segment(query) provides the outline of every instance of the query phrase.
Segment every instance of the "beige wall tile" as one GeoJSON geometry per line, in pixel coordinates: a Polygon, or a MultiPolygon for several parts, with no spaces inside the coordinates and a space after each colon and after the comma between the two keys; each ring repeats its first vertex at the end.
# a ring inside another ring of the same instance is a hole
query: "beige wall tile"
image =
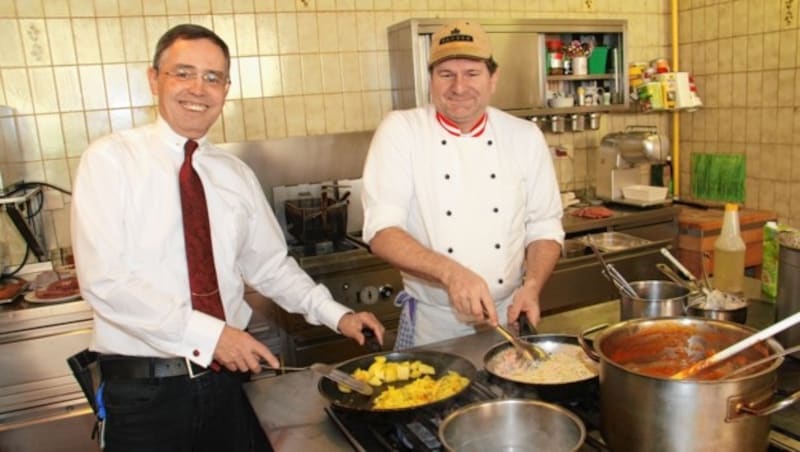
{"type": "Polygon", "coordinates": [[[102,68],[102,66],[96,65],[85,65],[79,67],[79,72],[81,83],[84,106],[87,110],[103,109],[107,107],[106,94],[106,88],[102,68]]]}
{"type": "Polygon", "coordinates": [[[59,109],[58,102],[52,68],[48,67],[46,68],[31,68],[29,71],[29,76],[31,87],[33,105],[35,113],[56,113],[59,109]]]}
{"type": "Polygon", "coordinates": [[[40,17],[44,15],[44,11],[43,6],[41,0],[16,0],[16,12],[19,17],[40,17]]]}
{"type": "Polygon", "coordinates": [[[299,46],[297,28],[296,15],[288,13],[280,13],[276,16],[277,20],[278,40],[279,50],[281,54],[294,53],[299,52],[299,46]]]}
{"type": "Polygon", "coordinates": [[[256,27],[256,34],[258,43],[259,53],[262,55],[272,55],[278,53],[278,37],[276,20],[276,16],[273,14],[257,14],[255,19],[256,27]]]}
{"type": "Polygon", "coordinates": [[[240,72],[239,62],[240,58],[232,58],[231,63],[229,75],[231,82],[227,95],[227,99],[240,99],[242,96],[241,88],[242,86],[242,76],[240,72]]]}
{"type": "Polygon", "coordinates": [[[76,157],[81,155],[84,150],[88,147],[87,131],[85,118],[83,112],[75,112],[71,113],[65,113],[61,115],[61,121],[64,138],[66,154],[71,157],[76,157]]]}
{"type": "Polygon", "coordinates": [[[282,95],[297,95],[302,93],[302,68],[300,58],[298,55],[288,55],[280,57],[282,89],[282,95]]]}
{"type": "Polygon", "coordinates": [[[99,138],[109,134],[111,131],[110,121],[107,110],[101,110],[97,111],[87,111],[85,114],[89,141],[92,142],[99,138]]]}
{"type": "Polygon", "coordinates": [[[239,13],[250,13],[254,12],[254,2],[259,0],[233,0],[233,8],[234,12],[239,13]]]}
{"type": "Polygon", "coordinates": [[[319,54],[301,55],[301,63],[303,83],[303,93],[310,94],[316,94],[324,92],[323,91],[321,61],[319,54]]]}
{"type": "Polygon", "coordinates": [[[296,10],[296,6],[295,4],[296,0],[275,0],[275,9],[278,11],[290,12],[296,10]]]}
{"type": "Polygon", "coordinates": [[[244,124],[246,140],[262,140],[267,138],[265,117],[262,98],[255,98],[251,99],[243,99],[242,103],[243,111],[244,124]]]}
{"type": "Polygon", "coordinates": [[[301,13],[296,15],[297,23],[297,32],[299,37],[298,44],[298,50],[302,53],[315,53],[319,52],[320,48],[316,13],[301,13]]]}
{"type": "MultiPolygon", "coordinates": [[[[188,0],[189,10],[191,14],[211,14],[211,5],[210,0],[188,0]]],[[[268,3],[268,1],[260,1],[257,3],[268,3]]]]}
{"type": "MultiPolygon", "coordinates": [[[[180,14],[188,14],[194,11],[190,9],[188,0],[165,0],[165,5],[166,13],[171,15],[180,14]]],[[[206,13],[210,12],[207,9],[205,12],[206,13]]]]}
{"type": "Polygon", "coordinates": [[[770,33],[765,33],[763,37],[763,53],[764,57],[763,64],[763,69],[776,69],[779,64],[779,32],[772,32],[770,33]]]}
{"type": "MultiPolygon", "coordinates": [[[[761,136],[761,142],[765,144],[774,145],[777,141],[777,108],[772,106],[767,106],[762,109],[761,136]]],[[[769,149],[773,148],[771,145],[769,149]]]]}
{"type": "Polygon", "coordinates": [[[352,14],[347,14],[339,13],[337,18],[338,28],[338,50],[341,52],[356,51],[359,47],[358,34],[353,32],[357,29],[356,16],[352,14]]]}
{"type": "Polygon", "coordinates": [[[25,53],[22,42],[19,26],[16,20],[10,19],[0,19],[0,53],[2,56],[2,66],[7,67],[20,67],[25,65],[25,53]]]}
{"type": "Polygon", "coordinates": [[[143,13],[143,4],[139,1],[132,1],[124,0],[120,2],[119,8],[121,16],[141,16],[143,13]]]}
{"type": "Polygon", "coordinates": [[[231,56],[239,56],[238,44],[236,38],[236,30],[233,15],[214,15],[211,16],[213,24],[212,30],[221,37],[228,45],[231,56]]]}
{"type": "Polygon", "coordinates": [[[239,68],[241,80],[241,98],[258,98],[262,97],[262,79],[260,69],[260,62],[258,57],[248,57],[239,59],[239,68]]]}
{"type": "Polygon", "coordinates": [[[66,19],[48,19],[46,23],[48,35],[48,41],[50,44],[52,64],[58,65],[75,64],[77,60],[75,50],[71,22],[67,17],[66,19]]]}
{"type": "Polygon", "coordinates": [[[94,2],[85,0],[69,0],[70,10],[72,17],[91,17],[95,15],[94,8],[94,2]]]}
{"type": "Polygon", "coordinates": [[[361,94],[359,93],[348,92],[343,94],[343,104],[345,112],[345,131],[352,131],[363,130],[364,116],[361,94]]]}
{"type": "Polygon", "coordinates": [[[763,105],[762,86],[763,74],[760,72],[749,72],[747,75],[747,107],[757,107],[763,105]]]}
{"type": "Polygon", "coordinates": [[[244,119],[243,115],[242,100],[228,100],[223,109],[222,119],[224,128],[224,142],[238,142],[245,141],[246,137],[244,126],[244,119]]]}
{"type": "Polygon", "coordinates": [[[267,128],[268,138],[281,138],[287,136],[286,115],[282,97],[268,97],[264,99],[264,106],[267,128]]]}
{"type": "Polygon", "coordinates": [[[305,120],[307,132],[308,135],[320,135],[328,132],[326,127],[324,98],[325,97],[321,94],[303,96],[303,106],[305,113],[305,120]]]}
{"type": "Polygon", "coordinates": [[[344,91],[348,92],[357,91],[362,84],[361,78],[359,54],[354,52],[340,52],[340,57],[342,72],[342,86],[344,91]]]}
{"type": "Polygon", "coordinates": [[[798,30],[781,30],[778,40],[779,52],[779,61],[778,65],[780,69],[792,68],[796,68],[798,64],[797,53],[798,55],[798,47],[797,43],[798,37],[798,30]]]}
{"type": "Polygon", "coordinates": [[[720,39],[718,46],[718,52],[717,69],[719,73],[727,73],[733,71],[733,59],[740,57],[734,54],[733,41],[731,38],[720,39]]]}
{"type": "Polygon", "coordinates": [[[127,76],[130,94],[130,98],[131,106],[137,107],[153,105],[155,99],[151,92],[147,76],[147,69],[150,65],[146,63],[133,63],[126,66],[127,76]]]}
{"type": "Polygon", "coordinates": [[[57,67],[53,68],[58,102],[59,106],[59,111],[65,112],[74,111],[82,111],[83,109],[81,86],[77,67],[73,66],[66,66],[64,67],[57,67]]]}
{"type": "Polygon", "coordinates": [[[134,126],[139,126],[151,123],[156,120],[157,116],[157,111],[155,107],[143,107],[141,108],[134,108],[132,116],[133,116],[134,126]]]}
{"type": "Polygon", "coordinates": [[[378,89],[379,83],[380,82],[377,76],[378,72],[377,58],[375,52],[365,52],[359,54],[360,72],[361,72],[362,88],[369,91],[378,89]]]}
{"type": "Polygon", "coordinates": [[[369,129],[376,129],[383,116],[380,92],[374,91],[369,92],[364,92],[362,97],[364,116],[364,128],[369,129]]]}
{"type": "Polygon", "coordinates": [[[319,31],[319,52],[334,52],[338,50],[338,43],[336,38],[338,34],[336,14],[331,12],[325,12],[317,14],[317,20],[319,31]]]}
{"type": "Polygon", "coordinates": [[[96,64],[102,61],[101,56],[100,45],[98,41],[98,34],[95,19],[75,18],[73,21],[73,31],[75,42],[75,47],[77,54],[77,61],[82,64],[96,64]]]}
{"type": "Polygon", "coordinates": [[[16,123],[21,153],[22,161],[39,163],[42,159],[41,148],[38,136],[38,131],[34,115],[22,115],[17,117],[16,123]]]}
{"type": "Polygon", "coordinates": [[[35,117],[37,128],[39,131],[39,137],[42,156],[44,160],[56,159],[65,157],[64,146],[64,139],[59,114],[47,114],[45,115],[38,115],[35,117]]]}
{"type": "Polygon", "coordinates": [[[48,0],[43,3],[44,13],[44,17],[69,17],[69,4],[68,0],[48,0]]]}
{"type": "Polygon", "coordinates": [[[788,145],[793,143],[793,113],[794,109],[791,107],[785,107],[783,108],[778,108],[776,117],[774,121],[776,124],[776,142],[780,144],[784,144],[788,145]]]}
{"type": "Polygon", "coordinates": [[[275,56],[266,56],[260,58],[260,68],[263,97],[271,97],[280,95],[283,91],[281,78],[282,80],[280,61],[279,57],[275,56]]]}
{"type": "Polygon", "coordinates": [[[162,0],[142,0],[143,12],[144,16],[162,15],[166,14],[166,3],[162,0]]]}
{"type": "Polygon", "coordinates": [[[748,108],[746,111],[747,118],[746,131],[746,141],[753,144],[761,142],[762,118],[762,112],[760,108],[748,108]]]}
{"type": "Polygon", "coordinates": [[[748,2],[747,19],[748,28],[747,29],[748,33],[753,34],[759,34],[765,32],[764,11],[764,2],[753,2],[748,2]]]}
{"type": "Polygon", "coordinates": [[[336,133],[345,131],[344,114],[343,97],[339,92],[334,94],[328,94],[324,95],[324,101],[325,121],[327,125],[327,129],[329,133],[336,133]]]}
{"type": "Polygon", "coordinates": [[[49,43],[48,43],[44,19],[26,19],[19,21],[20,30],[22,34],[23,47],[25,52],[26,62],[27,66],[38,66],[51,64],[49,43]]]}
{"type": "Polygon", "coordinates": [[[95,15],[101,17],[115,17],[120,14],[118,0],[94,0],[95,15]]]}
{"type": "Polygon", "coordinates": [[[777,105],[784,107],[788,107],[795,105],[793,101],[796,95],[798,89],[796,76],[797,70],[793,69],[787,69],[778,71],[777,80],[777,84],[773,83],[767,83],[775,86],[777,101],[777,105]]]}
{"type": "Polygon", "coordinates": [[[284,99],[284,104],[286,120],[286,128],[288,136],[302,136],[307,134],[306,121],[306,114],[303,96],[286,96],[284,99]]]}
{"type": "Polygon", "coordinates": [[[733,70],[736,72],[742,72],[747,70],[751,66],[748,57],[748,38],[745,36],[738,36],[733,38],[733,47],[735,56],[732,62],[733,64],[733,70]]]}
{"type": "Polygon", "coordinates": [[[342,91],[342,78],[340,61],[338,54],[321,54],[321,67],[323,91],[326,93],[338,92],[342,91]]]}
{"type": "MultiPolygon", "coordinates": [[[[2,117],[0,120],[0,135],[5,146],[4,148],[0,148],[0,155],[2,155],[2,161],[6,167],[4,172],[4,177],[9,178],[5,180],[11,180],[11,176],[7,173],[5,171],[7,171],[7,162],[16,162],[22,160],[22,154],[16,122],[16,117],[2,117]]],[[[17,178],[23,178],[24,174],[22,174],[17,178]]]]}
{"type": "Polygon", "coordinates": [[[122,27],[119,18],[102,18],[97,20],[98,30],[98,40],[100,44],[102,61],[105,63],[120,63],[125,61],[125,53],[123,40],[122,27]]]}
{"type": "Polygon", "coordinates": [[[131,106],[130,92],[127,77],[127,67],[123,64],[114,64],[110,65],[104,65],[103,69],[107,95],[107,104],[109,108],[126,108],[131,106]]]}
{"type": "Polygon", "coordinates": [[[357,41],[358,50],[375,50],[378,37],[376,34],[375,23],[375,15],[371,12],[356,12],[356,19],[357,25],[356,30],[358,43],[357,41]]]}
{"type": "Polygon", "coordinates": [[[146,46],[147,42],[145,24],[143,18],[139,17],[125,17],[121,19],[121,32],[123,36],[124,44],[124,50],[125,54],[124,61],[129,62],[138,62],[149,61],[151,57],[151,49],[146,46]]]}
{"type": "Polygon", "coordinates": [[[236,42],[239,56],[257,56],[259,53],[257,36],[255,18],[255,14],[236,14],[234,17],[234,24],[236,35],[236,42]]]}
{"type": "Polygon", "coordinates": [[[781,20],[784,7],[784,1],[778,0],[767,0],[762,2],[764,13],[763,11],[764,21],[764,31],[769,32],[780,30],[781,25],[781,20]]]}
{"type": "Polygon", "coordinates": [[[144,18],[145,26],[145,31],[147,43],[146,47],[148,50],[148,55],[152,55],[161,36],[165,33],[168,28],[167,22],[165,16],[147,16],[144,18]]]}
{"type": "Polygon", "coordinates": [[[17,114],[31,114],[34,112],[32,95],[28,83],[27,70],[20,68],[18,69],[0,69],[0,77],[2,77],[4,83],[6,102],[9,106],[13,108],[17,114]]]}
{"type": "Polygon", "coordinates": [[[318,0],[314,3],[316,3],[316,7],[317,11],[334,11],[336,8],[336,0],[318,0]]]}

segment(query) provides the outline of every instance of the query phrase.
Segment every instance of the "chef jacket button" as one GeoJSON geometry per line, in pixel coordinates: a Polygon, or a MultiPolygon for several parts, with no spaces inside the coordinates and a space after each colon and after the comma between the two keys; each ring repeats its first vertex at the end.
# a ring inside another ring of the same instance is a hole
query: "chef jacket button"
{"type": "Polygon", "coordinates": [[[196,350],[193,350],[192,354],[194,355],[192,356],[198,357],[200,354],[199,350],[195,349],[196,350]]]}
{"type": "Polygon", "coordinates": [[[492,140],[488,140],[487,143],[488,146],[492,146],[493,142],[492,140]]]}
{"type": "Polygon", "coordinates": [[[451,216],[452,215],[452,211],[448,210],[447,209],[446,214],[447,216],[451,216]]]}
{"type": "Polygon", "coordinates": [[[499,280],[498,278],[498,283],[502,285],[504,281],[501,277],[499,280]]]}
{"type": "Polygon", "coordinates": [[[502,246],[498,243],[497,243],[493,246],[497,249],[500,249],[501,247],[502,246]]]}
{"type": "Polygon", "coordinates": [[[441,139],[441,143],[442,145],[446,145],[447,144],[447,140],[443,139],[442,141],[441,139]]]}
{"type": "Polygon", "coordinates": [[[446,179],[444,180],[448,180],[450,179],[450,175],[449,174],[445,174],[444,178],[446,179]]]}
{"type": "Polygon", "coordinates": [[[454,253],[453,252],[453,248],[451,247],[447,249],[447,252],[450,254],[454,253]]]}
{"type": "Polygon", "coordinates": [[[491,173],[490,176],[491,179],[495,179],[496,178],[496,174],[495,173],[491,173]]]}
{"type": "Polygon", "coordinates": [[[500,212],[499,211],[499,210],[496,206],[494,209],[493,207],[493,212],[496,213],[500,212]]]}

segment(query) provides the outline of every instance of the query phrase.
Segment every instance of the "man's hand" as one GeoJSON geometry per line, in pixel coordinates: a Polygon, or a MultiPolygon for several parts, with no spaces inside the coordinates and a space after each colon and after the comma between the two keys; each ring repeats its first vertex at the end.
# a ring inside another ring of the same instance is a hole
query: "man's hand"
{"type": "Polygon", "coordinates": [[[540,322],[540,313],[539,294],[540,290],[537,284],[534,280],[526,280],[524,284],[515,292],[511,305],[508,309],[508,324],[512,325],[516,323],[520,315],[524,312],[530,324],[535,326],[540,322]]]}
{"type": "Polygon", "coordinates": [[[365,345],[366,339],[362,331],[365,328],[371,329],[379,343],[383,346],[383,339],[385,328],[372,313],[366,312],[357,312],[359,313],[350,312],[341,317],[337,326],[342,335],[353,339],[361,345],[365,345]]]}
{"type": "Polygon", "coordinates": [[[497,325],[497,316],[494,301],[485,280],[469,269],[453,261],[446,274],[442,279],[454,309],[458,312],[481,320],[488,317],[488,323],[493,327],[497,325]]]}
{"type": "Polygon", "coordinates": [[[217,343],[214,353],[214,359],[229,370],[244,372],[250,371],[257,374],[261,371],[261,360],[266,361],[271,367],[278,367],[280,364],[278,360],[265,345],[257,340],[247,332],[226,325],[217,343]]]}

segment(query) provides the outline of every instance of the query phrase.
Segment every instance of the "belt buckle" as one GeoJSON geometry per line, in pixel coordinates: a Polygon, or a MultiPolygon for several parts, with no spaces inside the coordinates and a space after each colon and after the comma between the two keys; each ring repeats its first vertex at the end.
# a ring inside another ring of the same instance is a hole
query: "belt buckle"
{"type": "Polygon", "coordinates": [[[194,372],[191,361],[187,358],[184,358],[185,360],[187,371],[188,374],[190,379],[194,379],[204,375],[210,371],[210,369],[206,367],[203,371],[196,373],[194,372]]]}

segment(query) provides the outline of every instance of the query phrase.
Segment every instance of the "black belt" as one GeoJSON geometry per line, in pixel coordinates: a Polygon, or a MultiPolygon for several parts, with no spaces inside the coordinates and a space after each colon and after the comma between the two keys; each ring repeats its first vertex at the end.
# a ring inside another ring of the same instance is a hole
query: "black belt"
{"type": "Polygon", "coordinates": [[[210,369],[199,366],[183,358],[170,358],[136,357],[112,355],[101,355],[99,359],[102,380],[162,378],[184,376],[197,377],[210,371],[210,369]]]}

